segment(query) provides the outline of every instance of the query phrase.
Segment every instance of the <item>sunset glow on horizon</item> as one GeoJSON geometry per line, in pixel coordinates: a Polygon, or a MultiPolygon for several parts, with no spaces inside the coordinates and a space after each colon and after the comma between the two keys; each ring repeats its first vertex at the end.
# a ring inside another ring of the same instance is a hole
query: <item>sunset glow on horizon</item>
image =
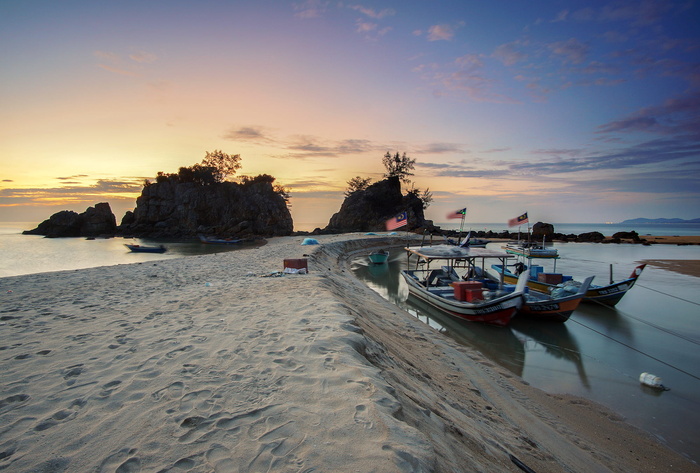
{"type": "Polygon", "coordinates": [[[212,149],[242,156],[240,175],[270,174],[291,193],[291,211],[296,227],[309,223],[326,224],[342,203],[348,179],[358,176],[381,180],[383,154],[400,152],[416,159],[414,186],[432,191],[434,199],[425,217],[443,223],[448,212],[466,206],[468,222],[504,222],[527,210],[531,220],[555,223],[614,222],[637,217],[700,218],[700,31],[696,28],[700,10],[697,1],[504,2],[378,1],[351,3],[315,0],[239,2],[218,0],[113,2],[8,0],[0,3],[0,221],[40,222],[59,210],[83,211],[99,202],[109,202],[119,222],[140,195],[144,180],[200,162],[212,149]]]}

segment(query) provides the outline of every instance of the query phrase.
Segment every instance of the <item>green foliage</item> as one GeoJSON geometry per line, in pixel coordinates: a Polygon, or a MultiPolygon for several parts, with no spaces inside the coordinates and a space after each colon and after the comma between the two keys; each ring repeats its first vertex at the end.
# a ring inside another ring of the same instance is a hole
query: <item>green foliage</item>
{"type": "Polygon", "coordinates": [[[423,191],[415,187],[414,183],[411,183],[412,188],[407,191],[407,195],[412,195],[416,197],[422,201],[422,205],[424,210],[429,207],[433,200],[433,195],[431,191],[427,188],[423,191]]]}
{"type": "Polygon", "coordinates": [[[393,157],[389,151],[383,156],[383,164],[387,171],[384,175],[385,178],[396,176],[403,182],[406,183],[410,182],[409,176],[413,176],[412,170],[414,169],[415,159],[407,158],[405,151],[402,156],[397,152],[393,157]]]}
{"type": "Polygon", "coordinates": [[[345,196],[348,197],[356,192],[365,190],[370,185],[372,178],[364,178],[357,176],[347,181],[348,186],[345,192],[345,196]]]}
{"type": "Polygon", "coordinates": [[[226,180],[226,177],[234,175],[241,166],[240,162],[241,160],[240,154],[230,155],[220,150],[215,150],[212,152],[206,152],[205,158],[202,161],[201,165],[205,168],[213,169],[213,176],[216,182],[222,182],[226,180]]]}

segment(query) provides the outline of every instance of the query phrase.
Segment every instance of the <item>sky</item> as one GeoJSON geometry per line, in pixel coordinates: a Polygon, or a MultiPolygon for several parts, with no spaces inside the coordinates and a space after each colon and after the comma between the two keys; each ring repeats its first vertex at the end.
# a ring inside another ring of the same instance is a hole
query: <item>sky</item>
{"type": "Polygon", "coordinates": [[[357,176],[381,181],[385,171],[381,158],[388,152],[405,154],[416,161],[411,187],[433,193],[425,217],[443,223],[447,213],[467,206],[467,222],[504,222],[527,211],[532,222],[565,223],[617,222],[634,218],[700,218],[700,6],[697,1],[612,1],[430,0],[373,1],[97,0],[3,0],[0,4],[0,221],[40,222],[59,210],[83,211],[99,202],[109,202],[119,222],[126,211],[134,209],[145,180],[201,162],[208,150],[241,155],[240,175],[270,174],[290,192],[291,213],[297,230],[325,226],[342,204],[348,181],[357,176]]]}

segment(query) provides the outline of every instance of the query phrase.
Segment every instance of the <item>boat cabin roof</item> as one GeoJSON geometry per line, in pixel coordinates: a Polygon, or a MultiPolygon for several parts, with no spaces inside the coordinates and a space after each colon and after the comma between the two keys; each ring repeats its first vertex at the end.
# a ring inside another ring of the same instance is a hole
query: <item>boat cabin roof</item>
{"type": "Polygon", "coordinates": [[[466,248],[449,245],[437,245],[435,246],[413,247],[406,247],[405,249],[409,254],[413,254],[428,261],[440,259],[446,260],[457,259],[472,259],[493,258],[502,259],[513,258],[513,256],[507,253],[484,248],[466,248]]]}

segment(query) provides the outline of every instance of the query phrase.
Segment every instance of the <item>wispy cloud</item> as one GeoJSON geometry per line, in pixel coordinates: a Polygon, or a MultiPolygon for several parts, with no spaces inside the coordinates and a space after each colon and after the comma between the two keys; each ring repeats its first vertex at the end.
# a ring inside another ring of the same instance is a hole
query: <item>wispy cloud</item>
{"type": "Polygon", "coordinates": [[[319,0],[307,0],[299,3],[293,3],[293,9],[296,11],[295,16],[302,19],[319,18],[325,13],[330,3],[329,1],[319,0]]]}
{"type": "Polygon", "coordinates": [[[452,25],[446,24],[440,24],[428,27],[427,37],[428,41],[451,41],[455,34],[455,29],[452,25]]]}

